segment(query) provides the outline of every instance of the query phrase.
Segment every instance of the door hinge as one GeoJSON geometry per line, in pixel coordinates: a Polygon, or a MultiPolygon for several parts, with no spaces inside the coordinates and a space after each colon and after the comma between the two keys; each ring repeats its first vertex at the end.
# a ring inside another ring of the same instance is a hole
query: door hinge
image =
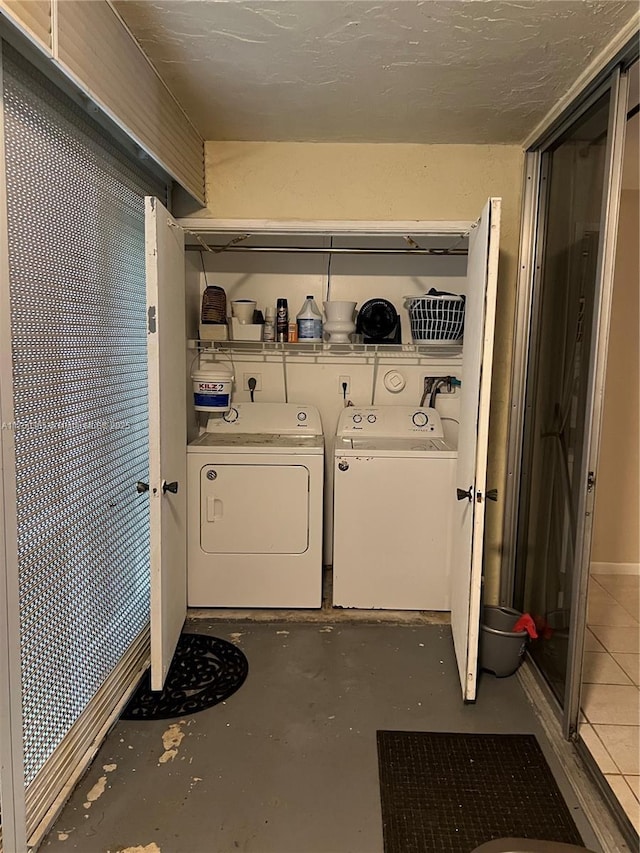
{"type": "Polygon", "coordinates": [[[156,306],[149,306],[147,314],[148,316],[148,331],[150,335],[156,333],[156,306]]]}
{"type": "Polygon", "coordinates": [[[589,471],[587,481],[587,492],[592,492],[595,486],[596,480],[595,475],[593,471],[589,471]]]}

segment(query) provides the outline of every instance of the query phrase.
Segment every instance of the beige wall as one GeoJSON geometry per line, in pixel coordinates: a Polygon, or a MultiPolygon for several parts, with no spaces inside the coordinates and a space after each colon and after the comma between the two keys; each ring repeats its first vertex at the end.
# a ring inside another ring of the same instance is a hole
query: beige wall
{"type": "Polygon", "coordinates": [[[592,563],[640,564],[640,347],[639,342],[640,296],[640,271],[638,241],[640,230],[640,193],[637,189],[622,191],[606,381],[600,462],[599,462],[592,556],[592,563]]]}
{"type": "MultiPolygon", "coordinates": [[[[519,237],[524,155],[519,146],[333,144],[235,142],[207,142],[205,148],[208,216],[227,218],[406,220],[461,220],[477,218],[489,196],[503,197],[503,210],[489,461],[489,488],[496,488],[504,495],[511,353],[519,237]]],[[[487,506],[486,564],[486,601],[497,601],[502,531],[502,502],[487,506]]]]}

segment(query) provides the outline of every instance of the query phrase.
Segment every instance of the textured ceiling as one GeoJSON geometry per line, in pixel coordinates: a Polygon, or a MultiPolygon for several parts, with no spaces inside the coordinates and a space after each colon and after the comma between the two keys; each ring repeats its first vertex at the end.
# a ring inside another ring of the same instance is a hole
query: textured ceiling
{"type": "Polygon", "coordinates": [[[114,0],[114,4],[141,46],[205,140],[444,143],[520,143],[638,9],[638,1],[598,0],[431,0],[270,0],[114,0]]]}

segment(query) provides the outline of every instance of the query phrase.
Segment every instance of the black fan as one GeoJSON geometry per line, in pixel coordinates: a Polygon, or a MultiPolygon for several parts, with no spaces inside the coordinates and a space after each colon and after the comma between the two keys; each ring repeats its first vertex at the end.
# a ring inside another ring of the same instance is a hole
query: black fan
{"type": "Polygon", "coordinates": [[[401,328],[399,315],[391,302],[381,298],[369,300],[362,305],[357,316],[356,327],[356,333],[362,335],[363,344],[396,343],[401,343],[401,328]]]}

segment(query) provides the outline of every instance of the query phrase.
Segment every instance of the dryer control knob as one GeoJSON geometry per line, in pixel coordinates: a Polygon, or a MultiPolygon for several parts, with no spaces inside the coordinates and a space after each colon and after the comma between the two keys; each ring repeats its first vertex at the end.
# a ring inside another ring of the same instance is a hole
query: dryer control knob
{"type": "Polygon", "coordinates": [[[377,419],[375,414],[371,414],[367,416],[367,421],[372,424],[376,422],[377,419]]]}
{"type": "Polygon", "coordinates": [[[418,411],[413,414],[412,418],[413,424],[419,427],[424,427],[428,425],[429,419],[427,414],[422,411],[418,411]]]}
{"type": "Polygon", "coordinates": [[[307,417],[307,413],[303,411],[301,411],[297,413],[297,420],[301,422],[302,422],[306,421],[307,417]]]}
{"type": "Polygon", "coordinates": [[[362,422],[362,416],[359,414],[355,414],[352,419],[354,423],[358,424],[362,422]]]}

